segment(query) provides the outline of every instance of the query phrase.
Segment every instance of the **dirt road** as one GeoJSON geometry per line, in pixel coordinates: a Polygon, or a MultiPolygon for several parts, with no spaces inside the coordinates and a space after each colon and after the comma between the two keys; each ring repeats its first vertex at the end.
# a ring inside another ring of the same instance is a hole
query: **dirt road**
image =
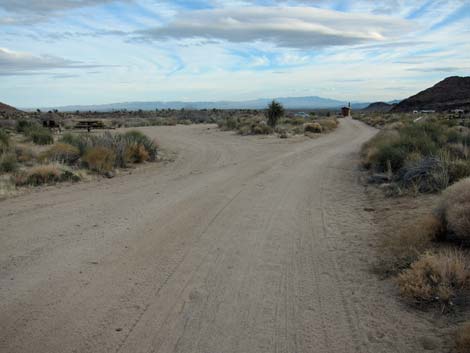
{"type": "Polygon", "coordinates": [[[282,140],[275,138],[241,137],[204,126],[143,128],[147,134],[158,137],[162,145],[179,153],[176,161],[165,166],[150,166],[130,175],[102,181],[48,189],[0,202],[0,351],[9,353],[122,352],[136,353],[161,352],[213,353],[312,352],[416,352],[422,350],[418,337],[432,326],[408,311],[370,271],[374,229],[358,178],[357,159],[360,145],[374,134],[373,129],[347,118],[335,132],[313,140],[305,138],[282,140]]]}

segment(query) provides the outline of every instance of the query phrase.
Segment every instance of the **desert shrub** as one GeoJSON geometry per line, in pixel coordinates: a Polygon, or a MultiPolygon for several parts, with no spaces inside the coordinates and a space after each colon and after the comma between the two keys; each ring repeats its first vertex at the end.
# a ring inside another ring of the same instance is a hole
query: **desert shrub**
{"type": "Polygon", "coordinates": [[[134,163],[141,163],[148,160],[149,158],[149,154],[143,145],[139,145],[135,144],[129,147],[128,152],[129,156],[129,160],[134,163]]]}
{"type": "Polygon", "coordinates": [[[468,289],[470,281],[470,269],[462,252],[458,251],[446,251],[435,254],[431,253],[426,253],[420,257],[420,259],[413,263],[410,268],[402,272],[397,279],[401,295],[405,298],[409,299],[419,304],[439,303],[447,306],[452,305],[462,292],[468,289]]]}
{"type": "Polygon", "coordinates": [[[0,172],[3,173],[9,173],[15,171],[17,168],[17,163],[16,154],[12,152],[8,152],[0,155],[0,172]]]}
{"type": "Polygon", "coordinates": [[[41,145],[45,145],[52,144],[54,141],[53,136],[50,130],[46,128],[40,127],[34,127],[26,130],[25,131],[25,135],[31,139],[35,144],[41,145]]]}
{"type": "Polygon", "coordinates": [[[321,125],[323,131],[331,131],[337,128],[338,124],[338,121],[335,119],[320,119],[316,121],[321,125]]]}
{"type": "Polygon", "coordinates": [[[37,121],[33,120],[20,119],[22,120],[18,120],[16,124],[16,131],[19,133],[26,133],[28,130],[35,129],[39,128],[40,126],[37,121]]]}
{"type": "Polygon", "coordinates": [[[396,172],[404,166],[407,155],[406,151],[402,147],[398,145],[393,144],[389,145],[384,144],[377,147],[373,160],[372,164],[374,165],[375,169],[381,172],[386,172],[390,167],[392,172],[396,172]]]}
{"type": "Polygon", "coordinates": [[[91,140],[90,136],[85,134],[78,134],[66,133],[60,138],[59,142],[70,145],[75,147],[79,150],[80,156],[84,155],[87,149],[91,147],[92,147],[91,140]]]}
{"type": "Polygon", "coordinates": [[[422,158],[438,156],[441,150],[447,142],[447,128],[437,123],[430,122],[419,124],[402,124],[395,129],[388,129],[381,132],[363,146],[363,155],[367,156],[365,165],[373,168],[379,171],[385,171],[390,164],[393,172],[397,172],[405,165],[405,161],[409,160],[408,156],[412,154],[424,156],[422,158]]]}
{"type": "Polygon", "coordinates": [[[57,166],[53,165],[40,165],[32,168],[26,172],[20,173],[16,176],[16,186],[29,185],[36,186],[44,184],[52,184],[61,181],[61,170],[57,166]]]}
{"type": "Polygon", "coordinates": [[[470,149],[468,145],[460,142],[458,143],[451,143],[447,145],[447,149],[451,155],[455,158],[468,160],[470,156],[470,149]]]}
{"type": "Polygon", "coordinates": [[[417,260],[422,253],[433,248],[433,241],[440,239],[445,230],[440,218],[434,215],[430,214],[419,219],[416,223],[407,225],[401,228],[396,234],[386,237],[381,245],[381,251],[382,255],[379,261],[379,266],[380,271],[387,275],[396,273],[409,267],[411,263],[417,260]]]}
{"type": "MultiPolygon", "coordinates": [[[[447,164],[443,157],[424,157],[413,162],[401,169],[398,176],[399,181],[406,187],[413,187],[418,192],[424,193],[429,192],[436,192],[445,189],[449,184],[449,177],[447,164]]],[[[392,169],[396,171],[393,166],[392,164],[392,169]]]]}
{"type": "Polygon", "coordinates": [[[15,151],[16,157],[18,162],[28,164],[32,163],[36,157],[35,154],[31,148],[24,146],[20,145],[16,145],[15,147],[15,151]]]}
{"type": "Polygon", "coordinates": [[[305,132],[316,133],[321,133],[323,130],[322,126],[319,123],[315,122],[316,123],[311,123],[307,124],[304,126],[304,130],[305,132]]]}
{"type": "Polygon", "coordinates": [[[116,159],[116,155],[114,151],[108,148],[100,146],[89,148],[82,159],[83,161],[89,169],[103,174],[112,170],[113,170],[115,163],[116,159]]]}
{"type": "Polygon", "coordinates": [[[303,118],[293,118],[289,119],[286,119],[285,121],[286,123],[299,126],[304,124],[307,121],[303,118]]]}
{"type": "Polygon", "coordinates": [[[146,161],[146,160],[155,161],[157,156],[158,151],[158,147],[156,143],[143,133],[139,131],[129,131],[124,134],[124,138],[128,141],[126,142],[138,153],[134,156],[130,155],[139,162],[146,161]]]}
{"type": "Polygon", "coordinates": [[[438,212],[449,233],[466,242],[470,242],[470,178],[466,178],[453,185],[446,190],[442,198],[438,208],[438,212]]]}
{"type": "Polygon", "coordinates": [[[121,168],[125,168],[129,162],[155,161],[158,153],[158,147],[157,143],[144,134],[139,131],[130,131],[123,134],[113,134],[106,132],[101,135],[91,135],[85,134],[81,135],[65,134],[60,141],[76,147],[82,156],[86,154],[91,149],[95,147],[103,147],[114,152],[114,167],[121,168]]]}
{"type": "Polygon", "coordinates": [[[288,134],[287,130],[283,129],[280,129],[278,132],[278,134],[279,138],[283,139],[287,139],[288,138],[288,134]]]}
{"type": "Polygon", "coordinates": [[[70,165],[75,163],[79,160],[80,156],[80,152],[78,148],[74,146],[68,144],[62,143],[57,143],[52,147],[41,155],[41,158],[53,162],[58,162],[65,163],[70,165]]]}
{"type": "Polygon", "coordinates": [[[10,145],[10,137],[9,135],[4,129],[0,129],[0,154],[6,152],[8,149],[10,145]]]}
{"type": "Polygon", "coordinates": [[[274,128],[277,124],[278,120],[284,115],[284,109],[281,103],[279,103],[273,100],[268,106],[266,113],[267,120],[267,124],[271,127],[274,128]]]}
{"type": "Polygon", "coordinates": [[[251,134],[256,135],[267,135],[272,134],[274,130],[273,129],[271,126],[264,124],[253,124],[251,127],[251,134]]]}
{"type": "Polygon", "coordinates": [[[248,125],[241,125],[237,130],[238,134],[242,135],[243,136],[250,135],[251,133],[251,127],[248,125]]]}
{"type": "Polygon", "coordinates": [[[178,124],[183,125],[191,125],[192,123],[192,121],[188,119],[181,119],[177,121],[178,124]]]}
{"type": "Polygon", "coordinates": [[[468,323],[463,324],[457,332],[456,337],[456,349],[457,353],[470,353],[470,322],[466,322],[468,323]]]}
{"type": "Polygon", "coordinates": [[[226,131],[231,130],[235,130],[239,128],[239,122],[236,118],[232,117],[228,117],[228,118],[222,120],[218,122],[218,125],[220,129],[226,131]]]}
{"type": "Polygon", "coordinates": [[[448,171],[449,183],[452,184],[460,180],[470,176],[470,161],[466,160],[457,159],[449,162],[447,167],[448,171]]]}
{"type": "Polygon", "coordinates": [[[371,139],[362,146],[361,152],[363,164],[366,168],[383,169],[387,167],[386,163],[380,167],[379,163],[379,158],[378,153],[381,147],[391,145],[396,142],[399,138],[399,132],[393,129],[387,129],[379,132],[371,139]]]}

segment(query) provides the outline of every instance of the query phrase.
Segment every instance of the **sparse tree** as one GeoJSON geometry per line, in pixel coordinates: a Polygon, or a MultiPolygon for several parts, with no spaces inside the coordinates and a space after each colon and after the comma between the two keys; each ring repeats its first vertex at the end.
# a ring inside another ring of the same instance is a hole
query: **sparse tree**
{"type": "Polygon", "coordinates": [[[268,106],[266,113],[268,126],[269,125],[273,128],[275,127],[278,121],[284,114],[284,110],[283,105],[273,100],[268,106]]]}

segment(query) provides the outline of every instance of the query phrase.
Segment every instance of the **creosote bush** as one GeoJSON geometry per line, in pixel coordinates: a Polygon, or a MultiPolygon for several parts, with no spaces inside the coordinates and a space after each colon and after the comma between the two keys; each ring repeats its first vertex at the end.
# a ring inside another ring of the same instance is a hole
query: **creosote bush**
{"type": "Polygon", "coordinates": [[[462,252],[455,250],[453,251],[445,251],[437,253],[426,253],[413,263],[410,268],[402,272],[397,279],[401,295],[405,298],[413,301],[418,304],[423,304],[438,303],[447,307],[454,304],[456,299],[466,290],[469,288],[470,280],[470,269],[466,259],[462,252]]]}

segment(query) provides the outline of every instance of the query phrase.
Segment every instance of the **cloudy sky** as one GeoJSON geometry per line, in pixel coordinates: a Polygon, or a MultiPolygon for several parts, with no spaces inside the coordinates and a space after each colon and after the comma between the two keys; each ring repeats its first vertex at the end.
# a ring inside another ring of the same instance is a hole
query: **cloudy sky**
{"type": "Polygon", "coordinates": [[[20,107],[55,106],[73,104],[92,104],[131,101],[168,100],[242,100],[262,97],[301,96],[314,95],[348,101],[390,100],[404,98],[450,75],[470,75],[470,0],[464,0],[388,0],[289,0],[226,0],[0,0],[0,101],[20,107]]]}

